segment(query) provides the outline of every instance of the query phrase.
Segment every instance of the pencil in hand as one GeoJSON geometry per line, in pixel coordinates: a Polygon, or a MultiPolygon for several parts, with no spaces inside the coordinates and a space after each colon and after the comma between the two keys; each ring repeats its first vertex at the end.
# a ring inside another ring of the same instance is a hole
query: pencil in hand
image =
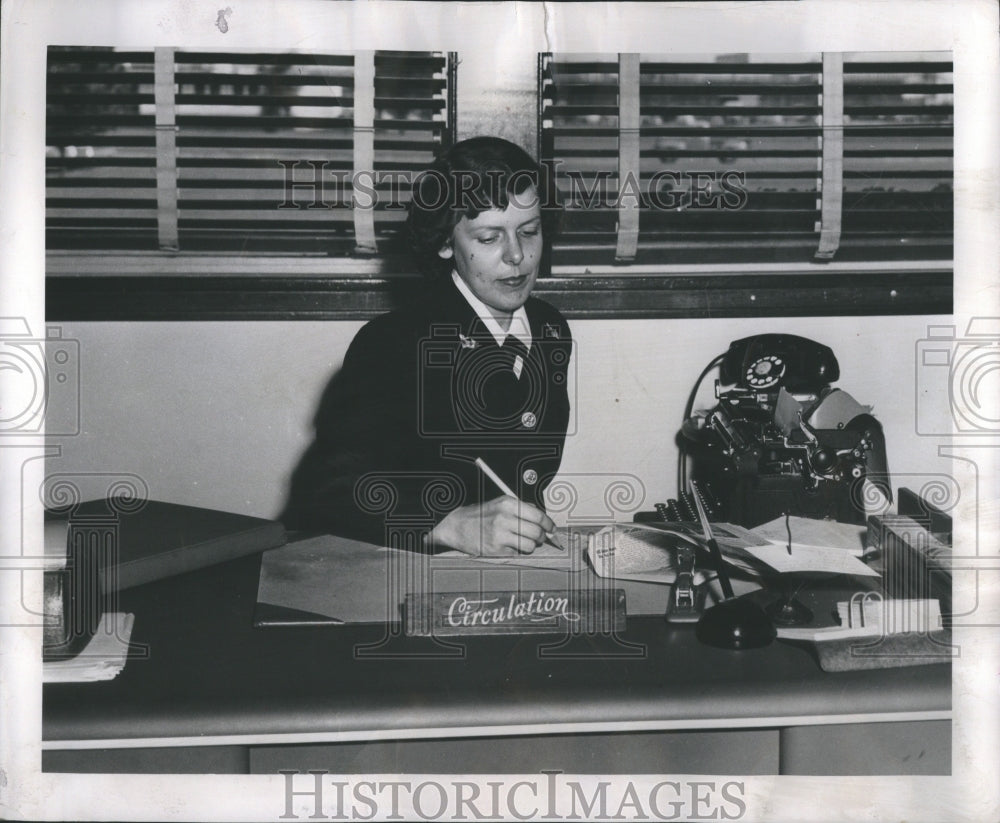
{"type": "MultiPolygon", "coordinates": [[[[474,464],[497,486],[504,495],[518,499],[518,497],[513,491],[492,469],[483,459],[477,457],[474,464]]],[[[543,544],[547,543],[558,550],[565,552],[566,548],[557,542],[555,532],[546,534],[547,540],[543,544]]]]}

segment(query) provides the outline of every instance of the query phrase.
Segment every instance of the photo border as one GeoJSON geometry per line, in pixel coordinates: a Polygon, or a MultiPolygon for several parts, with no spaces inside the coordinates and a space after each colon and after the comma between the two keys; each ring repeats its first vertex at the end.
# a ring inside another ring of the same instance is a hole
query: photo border
{"type": "MultiPolygon", "coordinates": [[[[962,330],[973,316],[998,315],[996,274],[1000,267],[997,238],[998,110],[997,8],[987,0],[963,0],[954,3],[805,0],[797,3],[479,4],[380,2],[348,3],[313,1],[232,3],[227,34],[216,26],[219,3],[174,1],[102,0],[78,4],[41,0],[3,5],[0,190],[0,280],[5,314],[26,318],[32,331],[44,329],[44,143],[45,49],[48,44],[116,45],[109,38],[128,46],[183,45],[194,48],[217,47],[224,36],[228,48],[358,49],[363,48],[461,50],[469,40],[484,42],[490,32],[532,40],[536,51],[672,51],[671,44],[684,43],[684,51],[949,51],[953,53],[956,103],[955,170],[955,325],[962,330]]],[[[18,568],[22,545],[41,545],[41,502],[19,500],[22,483],[42,485],[44,440],[0,437],[0,626],[2,689],[0,693],[0,815],[21,819],[279,819],[284,809],[284,776],[69,775],[40,773],[41,688],[40,630],[9,627],[25,580],[28,598],[40,598],[41,573],[18,568]]],[[[996,775],[1000,747],[996,689],[998,605],[996,569],[984,564],[980,573],[983,627],[955,631],[963,653],[953,666],[953,774],[949,777],[746,777],[746,820],[833,820],[878,814],[912,820],[995,819],[1000,805],[996,775]]],[[[980,523],[956,523],[956,545],[996,545],[996,508],[991,506],[980,523]]],[[[977,443],[973,468],[995,490],[997,443],[977,443]]],[[[899,353],[900,368],[912,368],[911,352],[899,353]]],[[[637,778],[648,788],[656,779],[637,778]]]]}

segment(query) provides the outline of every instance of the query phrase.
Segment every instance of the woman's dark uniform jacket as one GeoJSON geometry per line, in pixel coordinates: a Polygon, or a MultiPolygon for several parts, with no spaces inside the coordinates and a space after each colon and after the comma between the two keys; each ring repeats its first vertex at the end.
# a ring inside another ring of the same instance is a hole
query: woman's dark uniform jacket
{"type": "Polygon", "coordinates": [[[530,297],[525,305],[533,342],[519,379],[513,373],[512,345],[500,346],[449,278],[430,286],[414,306],[375,318],[360,330],[347,351],[342,369],[328,385],[315,420],[316,436],[293,475],[289,501],[282,519],[288,529],[329,532],[378,544],[422,550],[422,537],[453,508],[494,498],[502,493],[473,464],[479,456],[524,500],[544,510],[542,492],[559,468],[569,419],[567,372],[571,351],[570,331],[561,313],[543,301],[530,297]]]}

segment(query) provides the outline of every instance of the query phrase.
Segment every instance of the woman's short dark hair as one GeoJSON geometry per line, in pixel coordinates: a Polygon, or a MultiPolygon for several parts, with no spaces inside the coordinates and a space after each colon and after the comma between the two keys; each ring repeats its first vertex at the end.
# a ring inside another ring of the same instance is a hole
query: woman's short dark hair
{"type": "Polygon", "coordinates": [[[506,210],[512,195],[518,195],[533,185],[539,195],[544,249],[541,276],[546,273],[550,246],[557,228],[560,210],[554,176],[548,166],[540,166],[519,146],[502,138],[482,136],[460,141],[443,153],[415,180],[406,226],[407,235],[419,269],[429,278],[448,274],[453,266],[452,260],[441,258],[438,253],[450,240],[454,229],[463,216],[473,219],[483,212],[493,209],[506,210]]]}

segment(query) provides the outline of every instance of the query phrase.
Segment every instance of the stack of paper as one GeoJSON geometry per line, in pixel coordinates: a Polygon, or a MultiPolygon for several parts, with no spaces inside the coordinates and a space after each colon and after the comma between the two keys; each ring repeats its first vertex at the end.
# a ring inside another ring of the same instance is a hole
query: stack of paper
{"type": "Polygon", "coordinates": [[[878,637],[909,633],[929,634],[941,630],[942,624],[939,601],[935,599],[884,599],[878,596],[856,597],[850,601],[842,601],[837,604],[837,614],[841,625],[826,627],[778,627],[778,636],[783,639],[818,641],[865,637],[878,637]]]}
{"type": "Polygon", "coordinates": [[[105,613],[93,637],[86,647],[76,656],[63,660],[43,662],[43,682],[87,682],[109,680],[117,676],[125,666],[134,618],[132,613],[105,613]]]}

